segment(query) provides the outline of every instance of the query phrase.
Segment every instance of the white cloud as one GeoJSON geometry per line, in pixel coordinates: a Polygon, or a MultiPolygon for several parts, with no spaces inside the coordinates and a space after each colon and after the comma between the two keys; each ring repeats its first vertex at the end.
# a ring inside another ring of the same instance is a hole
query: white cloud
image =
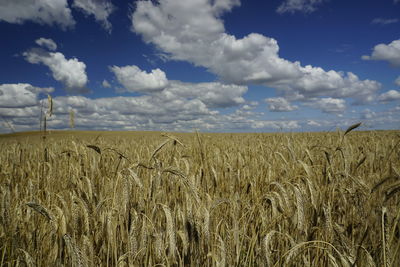
{"type": "Polygon", "coordinates": [[[340,98],[351,97],[355,99],[357,103],[363,103],[372,101],[375,94],[381,86],[381,84],[375,81],[369,80],[360,80],[357,75],[351,72],[345,73],[331,70],[332,71],[326,71],[318,67],[313,67],[308,65],[302,68],[303,75],[300,78],[293,80],[292,84],[281,86],[281,90],[285,91],[289,98],[301,100],[306,100],[309,98],[320,96],[330,96],[336,98],[340,98]]]}
{"type": "MultiPolygon", "coordinates": [[[[53,115],[48,122],[48,128],[68,128],[68,122],[69,110],[73,109],[75,112],[75,124],[78,129],[108,129],[132,130],[137,129],[148,130],[155,129],[160,130],[166,127],[171,130],[172,125],[184,125],[188,122],[201,119],[206,116],[213,116],[216,112],[208,110],[206,106],[200,101],[196,99],[175,98],[174,100],[166,101],[162,95],[145,95],[136,97],[116,97],[91,99],[83,96],[66,96],[53,98],[53,115]]],[[[19,111],[22,114],[29,114],[30,110],[26,108],[19,111]]],[[[0,116],[9,111],[0,110],[0,116]]],[[[39,113],[31,113],[32,117],[38,116],[39,113]]]]}
{"type": "Polygon", "coordinates": [[[246,105],[235,110],[234,114],[238,116],[239,117],[256,117],[260,117],[261,114],[256,112],[251,109],[248,109],[247,110],[246,105]]]}
{"type": "Polygon", "coordinates": [[[259,105],[259,102],[257,101],[250,101],[248,104],[253,107],[255,107],[259,105]]]}
{"type": "Polygon", "coordinates": [[[90,99],[82,96],[58,97],[54,98],[54,105],[55,113],[68,113],[69,108],[76,109],[79,113],[91,116],[89,115],[99,114],[106,115],[119,114],[125,116],[136,116],[137,118],[142,117],[146,120],[150,118],[156,121],[184,119],[190,119],[195,115],[205,115],[210,114],[210,111],[206,108],[204,104],[197,100],[187,100],[183,98],[178,98],[172,101],[167,101],[161,96],[154,96],[144,95],[146,96],[130,97],[117,97],[90,99]]]}
{"type": "Polygon", "coordinates": [[[247,86],[231,84],[226,84],[218,82],[188,83],[173,80],[169,81],[163,71],[159,69],[155,69],[150,72],[143,71],[136,66],[132,65],[133,66],[125,66],[121,67],[115,66],[110,67],[110,69],[116,76],[119,83],[124,86],[123,90],[130,92],[135,92],[151,94],[159,94],[167,101],[172,101],[176,98],[197,99],[210,108],[219,108],[239,105],[244,103],[245,101],[242,96],[248,90],[247,86]]]}
{"type": "Polygon", "coordinates": [[[102,85],[104,88],[111,88],[111,84],[106,80],[103,80],[102,85]]]}
{"type": "Polygon", "coordinates": [[[218,15],[222,13],[223,12],[231,10],[232,8],[236,6],[240,6],[240,0],[216,0],[218,1],[213,1],[212,9],[215,14],[218,15]]]}
{"type": "Polygon", "coordinates": [[[283,112],[292,111],[298,109],[298,107],[290,104],[291,103],[284,98],[282,97],[274,97],[272,98],[268,98],[264,100],[268,103],[268,107],[270,111],[279,112],[283,112]]]}
{"type": "Polygon", "coordinates": [[[187,1],[161,0],[156,3],[152,1],[137,1],[136,9],[132,15],[132,30],[141,35],[145,42],[154,44],[163,54],[164,58],[191,62],[195,65],[204,67],[228,83],[243,84],[259,84],[275,88],[291,96],[296,95],[301,98],[311,98],[317,95],[321,95],[329,97],[353,97],[360,103],[371,100],[380,86],[379,82],[366,80],[359,80],[357,76],[352,73],[345,74],[341,72],[329,71],[310,66],[301,66],[300,62],[291,62],[279,57],[279,47],[276,40],[256,33],[252,33],[240,39],[225,33],[223,22],[219,17],[223,11],[228,11],[238,2],[225,0],[232,5],[216,12],[215,7],[211,2],[206,0],[187,1]]]}
{"type": "Polygon", "coordinates": [[[362,59],[367,60],[379,60],[388,61],[391,65],[396,67],[400,67],[400,39],[392,41],[389,45],[383,44],[379,44],[375,46],[371,55],[370,56],[366,55],[362,56],[362,59]]]}
{"type": "MultiPolygon", "coordinates": [[[[131,97],[115,97],[91,99],[83,96],[61,96],[53,98],[53,115],[48,121],[48,129],[64,129],[69,127],[69,110],[75,110],[75,124],[78,129],[87,129],[108,130],[112,129],[129,130],[193,131],[195,130],[227,132],[232,131],[247,131],[251,129],[264,130],[297,129],[299,125],[297,121],[275,120],[262,120],[256,112],[248,111],[258,103],[252,102],[244,104],[247,108],[240,108],[227,114],[221,114],[217,111],[209,108],[230,105],[237,105],[238,100],[226,93],[229,89],[235,95],[240,95],[248,89],[242,86],[232,85],[231,86],[217,83],[206,83],[194,84],[171,81],[171,86],[162,91],[146,95],[131,97]],[[211,91],[212,97],[208,96],[211,91]],[[221,99],[225,95],[226,99],[221,99]]],[[[19,93],[8,94],[7,98],[0,96],[1,102],[7,105],[0,105],[0,116],[4,117],[15,127],[17,131],[37,129],[39,124],[40,109],[36,95],[25,95],[29,90],[37,92],[49,92],[53,89],[37,88],[30,88],[26,85],[15,85],[19,93]],[[18,104],[8,99],[18,99],[18,104]],[[14,103],[11,107],[9,103],[14,103]]],[[[48,102],[46,97],[40,101],[48,102]]]]}
{"type": "Polygon", "coordinates": [[[266,121],[253,121],[251,124],[251,128],[256,129],[267,128],[271,128],[276,130],[280,129],[285,130],[291,130],[300,128],[299,122],[291,120],[287,121],[268,121],[264,120],[266,121]]]}
{"type": "Polygon", "coordinates": [[[378,129],[383,126],[387,129],[393,129],[398,130],[400,123],[400,106],[396,106],[396,107],[381,111],[378,111],[364,110],[361,116],[361,118],[366,120],[364,124],[371,128],[378,129]]]}
{"type": "Polygon", "coordinates": [[[281,14],[286,13],[293,13],[297,12],[310,13],[314,12],[317,8],[317,6],[323,4],[321,3],[326,2],[326,0],[285,0],[277,9],[276,11],[281,14]]]}
{"type": "Polygon", "coordinates": [[[115,66],[110,67],[110,70],[115,74],[117,79],[119,83],[121,83],[128,92],[135,92],[148,93],[160,91],[164,89],[168,85],[168,81],[166,75],[163,71],[159,69],[155,69],[150,72],[143,71],[138,67],[134,65],[121,67],[115,66]]]}
{"type": "Polygon", "coordinates": [[[16,84],[4,84],[0,85],[0,108],[10,108],[11,114],[14,108],[21,108],[25,107],[34,106],[38,104],[38,96],[42,93],[50,93],[55,90],[52,88],[43,88],[35,87],[29,84],[23,83],[16,84]]]}
{"type": "Polygon", "coordinates": [[[376,18],[374,19],[373,19],[371,23],[373,24],[377,24],[384,25],[393,24],[399,22],[399,19],[390,19],[380,18],[376,18]]]}
{"type": "Polygon", "coordinates": [[[378,100],[384,102],[400,100],[400,92],[395,90],[390,90],[384,93],[379,96],[378,100]]]}
{"type": "Polygon", "coordinates": [[[75,58],[67,59],[65,57],[62,53],[58,52],[49,52],[44,50],[40,48],[33,48],[23,53],[24,56],[27,61],[33,64],[43,64],[47,66],[51,71],[54,79],[63,83],[67,91],[74,92],[83,92],[87,91],[86,85],[88,81],[86,71],[86,65],[82,62],[75,58]]]}
{"type": "Polygon", "coordinates": [[[274,85],[285,80],[290,80],[295,79],[301,76],[301,69],[298,62],[293,63],[279,57],[278,55],[279,47],[276,40],[262,35],[253,33],[241,39],[236,39],[234,36],[223,33],[218,40],[216,40],[214,46],[211,46],[212,51],[206,51],[211,48],[208,46],[204,47],[206,53],[210,53],[210,58],[201,57],[198,61],[194,57],[194,63],[207,67],[223,79],[229,82],[240,84],[257,84],[274,85]]]}
{"type": "Polygon", "coordinates": [[[308,120],[307,125],[307,130],[319,130],[323,129],[325,130],[332,131],[336,128],[340,128],[344,130],[350,125],[352,125],[361,121],[362,123],[362,128],[367,130],[376,129],[393,129],[397,130],[400,123],[400,106],[399,106],[385,110],[375,111],[371,109],[365,109],[361,111],[352,112],[353,114],[349,113],[345,114],[348,115],[343,117],[338,116],[335,120],[334,118],[330,119],[323,118],[321,119],[317,118],[308,120]]]}
{"type": "Polygon", "coordinates": [[[68,6],[67,0],[2,0],[0,3],[0,19],[9,23],[13,23],[22,24],[26,21],[30,21],[41,24],[53,25],[56,24],[64,29],[74,27],[75,22],[71,14],[71,10],[68,6]]]}
{"type": "Polygon", "coordinates": [[[254,107],[247,104],[246,104],[242,106],[241,109],[247,111],[253,110],[254,108],[254,107]]]}
{"type": "MultiPolygon", "coordinates": [[[[76,23],[71,13],[71,9],[68,5],[68,0],[2,0],[0,3],[0,21],[5,21],[11,23],[22,24],[27,21],[30,21],[41,24],[53,25],[57,25],[64,29],[73,28],[76,23]]],[[[108,19],[109,17],[115,9],[114,5],[108,0],[74,0],[72,6],[87,15],[93,15],[96,21],[102,24],[103,28],[109,32],[111,32],[112,26],[108,19]]]]}
{"type": "Polygon", "coordinates": [[[400,86],[400,76],[395,80],[395,84],[398,86],[400,86]]]}
{"type": "Polygon", "coordinates": [[[313,108],[320,109],[322,112],[327,113],[342,113],[345,111],[346,107],[345,100],[341,99],[333,98],[317,98],[319,99],[314,99],[304,104],[305,105],[313,108]]]}
{"type": "Polygon", "coordinates": [[[105,30],[106,30],[111,33],[112,26],[108,19],[110,15],[115,9],[114,5],[109,1],[107,0],[74,0],[73,5],[73,6],[87,15],[93,15],[97,21],[101,23],[105,30]]]}
{"type": "MultiPolygon", "coordinates": [[[[176,96],[171,100],[165,93],[168,89],[161,92],[134,97],[115,97],[91,99],[83,96],[65,96],[53,97],[53,115],[48,121],[48,129],[65,129],[69,127],[69,110],[75,110],[75,124],[77,129],[106,130],[147,130],[170,131],[188,131],[192,132],[197,129],[201,131],[224,132],[233,132],[293,130],[302,128],[311,130],[316,129],[334,129],[335,126],[350,125],[359,120],[361,115],[365,118],[363,122],[377,129],[389,127],[393,128],[400,123],[400,107],[396,107],[386,111],[380,112],[373,111],[354,114],[352,118],[341,118],[331,120],[310,118],[306,121],[286,119],[266,120],[261,112],[246,110],[245,105],[254,106],[250,102],[229,113],[222,114],[217,111],[209,109],[201,100],[194,98],[188,98],[176,96]]],[[[20,107],[0,107],[0,116],[4,117],[17,131],[39,129],[40,105],[29,97],[20,107]]],[[[40,88],[30,89],[34,91],[49,92],[53,89],[40,88]]],[[[25,94],[16,94],[12,99],[23,97],[25,94]]],[[[0,128],[0,132],[8,131],[8,127],[0,128]]],[[[17,86],[22,89],[18,92],[24,92],[26,86],[17,86]]],[[[46,104],[47,98],[39,100],[46,104]]],[[[3,103],[11,103],[4,99],[3,103]]]]}
{"type": "Polygon", "coordinates": [[[39,121],[41,108],[37,105],[35,106],[31,106],[16,108],[4,108],[0,107],[0,116],[9,119],[11,119],[11,124],[14,125],[14,122],[17,120],[21,121],[26,126],[32,125],[33,120],[35,124],[39,121]],[[28,118],[24,120],[20,119],[23,118],[28,118]]]}
{"type": "Polygon", "coordinates": [[[307,123],[307,125],[312,126],[319,127],[322,125],[318,122],[313,120],[308,120],[307,123]]]}
{"type": "Polygon", "coordinates": [[[40,38],[35,41],[37,45],[44,47],[52,51],[58,50],[57,49],[57,45],[52,39],[40,38]]]}
{"type": "Polygon", "coordinates": [[[170,81],[169,86],[162,92],[167,96],[171,98],[178,97],[184,97],[190,99],[198,99],[204,103],[207,107],[212,108],[217,108],[235,106],[242,104],[245,102],[244,98],[242,97],[248,90],[247,86],[242,86],[230,84],[225,84],[217,82],[199,83],[185,83],[178,81],[170,81]]]}
{"type": "Polygon", "coordinates": [[[376,117],[376,112],[373,111],[369,109],[366,109],[362,111],[361,114],[360,118],[366,120],[372,119],[376,117]]]}

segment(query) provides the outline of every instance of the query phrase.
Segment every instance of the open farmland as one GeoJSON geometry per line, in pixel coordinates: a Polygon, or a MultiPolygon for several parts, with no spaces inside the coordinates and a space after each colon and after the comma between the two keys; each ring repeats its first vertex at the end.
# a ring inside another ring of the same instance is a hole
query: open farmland
{"type": "Polygon", "coordinates": [[[52,132],[44,140],[39,133],[0,136],[0,266],[7,266],[164,266],[400,266],[400,131],[355,132],[338,132],[328,133],[226,134],[162,134],[158,132],[52,132]]]}

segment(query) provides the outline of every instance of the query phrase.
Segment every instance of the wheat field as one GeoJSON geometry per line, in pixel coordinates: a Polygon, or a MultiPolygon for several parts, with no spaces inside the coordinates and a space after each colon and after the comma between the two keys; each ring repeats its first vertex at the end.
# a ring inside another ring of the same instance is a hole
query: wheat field
{"type": "Polygon", "coordinates": [[[50,132],[43,138],[41,132],[0,137],[0,266],[349,266],[400,266],[400,131],[355,131],[350,128],[347,132],[252,134],[210,134],[202,133],[174,134],[151,132],[50,132]]]}

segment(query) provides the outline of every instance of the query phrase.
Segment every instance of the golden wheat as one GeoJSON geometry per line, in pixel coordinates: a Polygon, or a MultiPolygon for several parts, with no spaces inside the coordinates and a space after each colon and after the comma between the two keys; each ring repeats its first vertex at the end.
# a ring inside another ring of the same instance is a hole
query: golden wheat
{"type": "MultiPolygon", "coordinates": [[[[0,137],[0,266],[280,266],[400,266],[400,136],[398,131],[381,131],[361,132],[353,131],[360,125],[354,124],[345,131],[336,133],[222,134],[137,133],[127,132],[101,133],[45,131],[46,139],[40,138],[43,133],[0,137]]],[[[51,98],[44,118],[51,115],[51,98]]]]}

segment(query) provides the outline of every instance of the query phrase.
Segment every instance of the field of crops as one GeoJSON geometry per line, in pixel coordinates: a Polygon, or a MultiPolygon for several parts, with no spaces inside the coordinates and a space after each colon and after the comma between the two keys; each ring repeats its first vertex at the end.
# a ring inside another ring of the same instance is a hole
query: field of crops
{"type": "Polygon", "coordinates": [[[186,134],[90,132],[48,133],[45,139],[34,133],[0,137],[0,266],[269,266],[400,266],[400,131],[343,132],[338,131],[329,133],[225,134],[186,134]]]}

